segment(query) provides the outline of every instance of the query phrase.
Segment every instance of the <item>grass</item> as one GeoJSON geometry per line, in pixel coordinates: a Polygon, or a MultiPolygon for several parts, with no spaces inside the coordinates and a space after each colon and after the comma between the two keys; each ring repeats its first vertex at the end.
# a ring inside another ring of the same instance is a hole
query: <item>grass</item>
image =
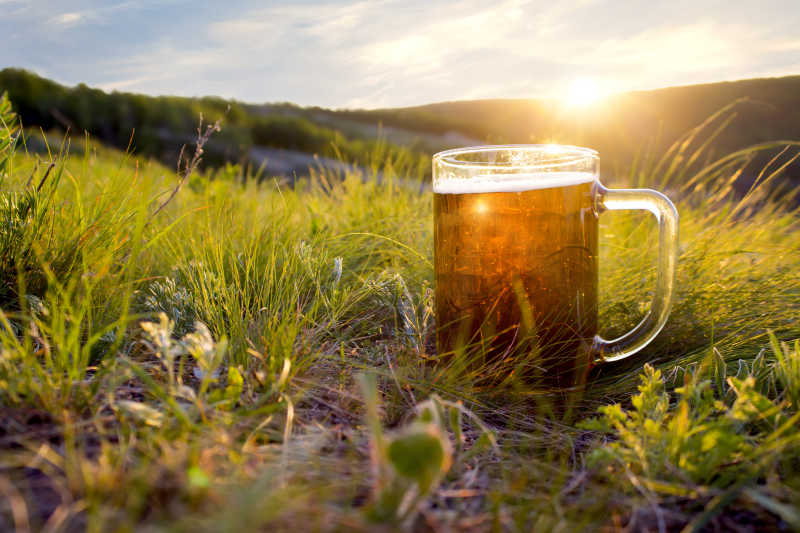
{"type": "MultiPolygon", "coordinates": [[[[733,198],[728,184],[760,148],[693,166],[708,157],[703,143],[724,113],[686,135],[663,160],[643,157],[627,182],[659,188],[661,175],[679,203],[682,242],[676,302],[668,325],[653,344],[631,360],[598,368],[580,406],[568,418],[542,415],[542,394],[510,381],[488,388],[463,361],[438,361],[433,349],[431,200],[402,165],[377,151],[368,167],[384,176],[316,174],[292,188],[270,180],[239,182],[223,170],[192,175],[177,195],[160,210],[179,178],[162,165],[84,142],[81,152],[55,148],[47,158],[26,154],[8,105],[3,102],[0,144],[2,284],[0,299],[0,529],[60,531],[225,531],[246,529],[383,530],[666,530],[800,529],[800,345],[800,237],[790,192],[772,193],[770,175],[797,154],[791,145],[760,175],[763,182],[744,201],[733,198]]],[[[627,329],[641,317],[653,276],[655,235],[649,219],[617,213],[602,216],[601,322],[607,335],[627,329]]]]}

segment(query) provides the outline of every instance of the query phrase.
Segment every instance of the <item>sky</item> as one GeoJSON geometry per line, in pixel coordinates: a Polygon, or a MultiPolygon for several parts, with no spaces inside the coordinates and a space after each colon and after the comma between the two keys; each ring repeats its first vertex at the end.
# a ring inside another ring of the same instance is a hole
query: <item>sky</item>
{"type": "Polygon", "coordinates": [[[0,0],[0,67],[22,67],[70,86],[82,82],[105,90],[191,96],[214,95],[250,102],[284,102],[338,108],[372,108],[405,106],[452,100],[513,97],[550,98],[580,91],[599,94],[736,79],[800,74],[800,0],[668,0],[458,0],[392,0],[198,1],[0,0]]]}

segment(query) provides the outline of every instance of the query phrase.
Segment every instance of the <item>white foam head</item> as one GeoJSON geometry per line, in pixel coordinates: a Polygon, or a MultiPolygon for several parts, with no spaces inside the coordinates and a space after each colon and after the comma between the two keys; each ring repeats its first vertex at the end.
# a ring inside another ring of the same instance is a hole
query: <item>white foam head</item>
{"type": "Polygon", "coordinates": [[[541,172],[537,173],[524,173],[490,174],[465,178],[447,178],[434,180],[433,189],[435,193],[444,194],[460,194],[498,192],[521,192],[531,190],[570,186],[593,182],[596,178],[595,174],[590,172],[541,172]]]}

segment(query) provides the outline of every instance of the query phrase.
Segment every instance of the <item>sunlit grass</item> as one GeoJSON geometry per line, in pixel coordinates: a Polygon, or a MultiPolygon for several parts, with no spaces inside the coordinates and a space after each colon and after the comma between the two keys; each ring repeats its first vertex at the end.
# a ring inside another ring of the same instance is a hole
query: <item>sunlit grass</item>
{"type": "MultiPolygon", "coordinates": [[[[743,202],[729,195],[729,179],[754,151],[699,169],[692,167],[716,122],[712,121],[663,159],[645,157],[627,180],[631,185],[665,188],[677,197],[681,218],[681,252],[676,302],[667,327],[653,344],[629,361],[600,368],[571,420],[544,417],[536,396],[512,381],[495,388],[480,387],[475,368],[455,358],[437,363],[433,351],[431,197],[419,188],[420,169],[375,150],[364,174],[317,174],[293,187],[268,179],[241,184],[226,169],[196,174],[158,216],[151,216],[176,183],[172,169],[88,144],[82,149],[50,158],[26,153],[7,144],[17,132],[4,127],[1,149],[4,284],[0,318],[0,495],[0,527],[113,530],[145,526],[183,531],[213,531],[278,527],[299,529],[370,529],[378,521],[394,526],[524,530],[563,528],[698,529],[710,523],[724,530],[733,521],[777,527],[798,527],[800,435],[797,431],[800,347],[788,341],[800,338],[800,244],[797,215],[787,197],[754,192],[743,202]]],[[[607,337],[639,320],[652,283],[655,230],[650,220],[613,213],[602,218],[601,323],[607,337]]],[[[765,192],[770,174],[796,152],[789,150],[764,173],[765,192]]]]}

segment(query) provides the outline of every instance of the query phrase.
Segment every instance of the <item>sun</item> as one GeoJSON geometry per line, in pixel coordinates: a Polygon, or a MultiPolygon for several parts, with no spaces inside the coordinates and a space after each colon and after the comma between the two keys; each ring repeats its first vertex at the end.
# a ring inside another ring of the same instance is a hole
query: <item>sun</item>
{"type": "Polygon", "coordinates": [[[587,78],[576,78],[570,85],[566,98],[566,102],[569,107],[585,107],[599,100],[603,95],[598,85],[593,79],[587,78]]]}

